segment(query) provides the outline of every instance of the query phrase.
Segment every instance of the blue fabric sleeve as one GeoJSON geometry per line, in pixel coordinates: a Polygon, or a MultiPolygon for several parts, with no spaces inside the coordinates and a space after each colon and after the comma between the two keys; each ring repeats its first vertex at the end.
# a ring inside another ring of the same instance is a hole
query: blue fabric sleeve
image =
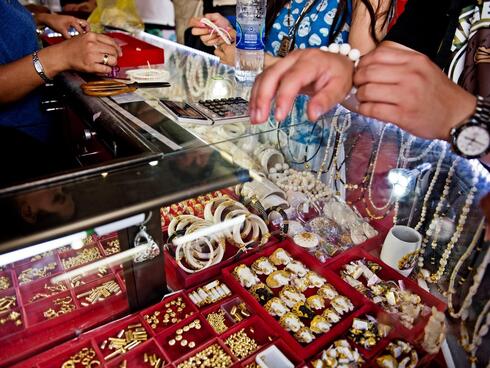
{"type": "Polygon", "coordinates": [[[228,21],[229,21],[234,29],[236,29],[236,16],[227,16],[228,21]]]}

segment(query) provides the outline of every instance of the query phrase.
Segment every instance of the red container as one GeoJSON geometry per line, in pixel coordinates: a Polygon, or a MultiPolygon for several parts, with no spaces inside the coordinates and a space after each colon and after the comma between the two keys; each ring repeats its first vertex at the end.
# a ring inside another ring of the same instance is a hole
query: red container
{"type": "Polygon", "coordinates": [[[65,282],[61,282],[56,285],[51,284],[51,278],[47,278],[39,280],[24,285],[19,287],[19,291],[23,306],[58,294],[69,289],[65,282]],[[61,290],[63,286],[66,290],[61,290]]]}
{"type": "MultiPolygon", "coordinates": [[[[39,364],[39,368],[58,368],[62,366],[65,362],[69,360],[76,354],[84,349],[90,350],[94,352],[94,357],[91,359],[97,361],[102,362],[100,354],[98,350],[91,341],[86,341],[81,343],[76,340],[65,344],[58,350],[62,350],[62,352],[55,356],[50,358],[39,364]]],[[[80,363],[75,366],[75,368],[82,367],[80,363]]]]}
{"type": "Polygon", "coordinates": [[[303,360],[296,355],[294,351],[289,348],[289,346],[280,339],[273,341],[275,342],[265,346],[248,358],[242,361],[241,364],[242,367],[247,367],[248,365],[256,362],[256,357],[259,352],[264,350],[271,346],[271,345],[275,345],[291,362],[294,366],[299,368],[304,366],[303,360]]]}
{"type": "Polygon", "coordinates": [[[74,269],[93,262],[103,257],[103,253],[96,244],[89,247],[85,247],[80,250],[74,250],[65,252],[59,255],[60,259],[60,263],[64,270],[69,270],[74,269]],[[88,261],[84,263],[80,263],[76,265],[70,267],[69,261],[83,253],[88,251],[92,251],[96,254],[99,254],[92,260],[88,261]]]}
{"type": "Polygon", "coordinates": [[[227,330],[220,333],[215,331],[218,335],[225,333],[231,328],[239,324],[243,323],[250,318],[253,314],[252,308],[246,304],[240,297],[234,297],[231,299],[226,299],[219,304],[210,307],[203,310],[202,315],[207,319],[209,314],[218,312],[222,311],[224,315],[224,322],[227,328],[227,330]],[[241,314],[239,315],[243,318],[242,321],[238,321],[232,316],[231,311],[232,308],[241,304],[244,303],[246,307],[250,314],[250,317],[247,317],[241,314]]]}
{"type": "MultiPolygon", "coordinates": [[[[329,265],[329,269],[334,272],[336,277],[340,279],[339,282],[344,283],[346,287],[354,291],[356,290],[354,289],[340,278],[340,272],[343,266],[353,261],[360,259],[365,259],[379,264],[382,268],[377,274],[382,280],[392,280],[396,282],[402,281],[406,289],[420,296],[423,303],[430,308],[435,307],[440,311],[444,312],[446,308],[446,304],[442,301],[423,289],[414,281],[401,275],[395,270],[377,258],[368,253],[362,249],[358,248],[354,248],[339,256],[329,265]]],[[[413,328],[409,329],[400,324],[400,328],[406,330],[407,335],[417,337],[422,334],[430,314],[420,316],[415,322],[413,328]]],[[[367,297],[362,296],[366,301],[370,301],[367,297]]],[[[391,315],[396,318],[395,314],[391,315]]]]}
{"type": "MultiPolygon", "coordinates": [[[[193,303],[194,306],[199,310],[203,310],[223,302],[227,300],[233,296],[233,291],[229,286],[227,282],[225,282],[223,277],[222,277],[217,278],[212,280],[217,280],[221,283],[219,284],[225,284],[229,288],[232,293],[232,294],[226,297],[211,304],[204,305],[202,306],[198,306],[193,303]]],[[[211,280],[210,280],[202,284],[187,290],[186,294],[189,299],[191,299],[189,295],[191,294],[198,289],[203,287],[213,281],[211,280]]]]}
{"type": "Polygon", "coordinates": [[[45,258],[33,262],[27,263],[14,267],[16,280],[16,284],[21,285],[27,285],[35,281],[42,279],[46,279],[55,275],[61,272],[62,268],[60,264],[56,255],[52,255],[45,258]],[[29,268],[36,269],[42,269],[45,267],[50,267],[51,265],[54,269],[47,269],[43,277],[38,277],[30,278],[30,281],[24,282],[22,283],[19,277],[27,272],[29,268]]]}
{"type": "Polygon", "coordinates": [[[106,34],[115,39],[121,47],[123,55],[118,60],[118,66],[122,68],[127,67],[135,67],[150,64],[152,65],[157,64],[164,64],[164,50],[127,34],[120,32],[111,32],[106,34]]]}
{"type": "Polygon", "coordinates": [[[175,362],[173,364],[174,367],[179,368],[179,365],[192,357],[198,353],[198,352],[203,350],[211,346],[216,344],[217,345],[225,352],[229,355],[232,360],[232,365],[231,363],[230,367],[240,367],[240,365],[236,365],[234,364],[238,361],[236,359],[226,346],[220,340],[215,338],[209,341],[201,347],[198,349],[196,349],[175,362]]]}
{"type": "MultiPolygon", "coordinates": [[[[326,333],[317,337],[314,341],[309,344],[301,344],[288,332],[282,327],[276,319],[267,312],[249,292],[242,287],[232,274],[233,270],[236,265],[223,269],[223,278],[230,288],[243,298],[253,309],[273,330],[278,332],[280,338],[294,350],[301,359],[305,359],[315,354],[330,342],[345,331],[350,325],[354,316],[363,311],[363,309],[359,309],[365,302],[361,294],[346,287],[344,283],[339,283],[337,277],[329,271],[311,255],[294,244],[292,240],[288,239],[240,262],[249,266],[259,257],[271,255],[276,248],[282,248],[288,252],[293,258],[300,261],[311,270],[316,272],[327,280],[340,294],[345,296],[350,299],[356,309],[352,312],[342,315],[342,320],[336,324],[326,333]]],[[[306,296],[312,295],[316,289],[310,289],[305,292],[306,296]]],[[[262,276],[261,281],[265,280],[262,276]]]]}
{"type": "Polygon", "coordinates": [[[150,367],[149,358],[151,356],[156,356],[156,358],[161,360],[159,367],[165,367],[168,363],[168,359],[165,355],[162,349],[156,343],[153,339],[147,341],[135,348],[106,364],[106,367],[113,368],[119,368],[124,361],[126,361],[126,366],[130,368],[146,368],[150,367]],[[145,363],[145,354],[147,360],[145,363]]]}

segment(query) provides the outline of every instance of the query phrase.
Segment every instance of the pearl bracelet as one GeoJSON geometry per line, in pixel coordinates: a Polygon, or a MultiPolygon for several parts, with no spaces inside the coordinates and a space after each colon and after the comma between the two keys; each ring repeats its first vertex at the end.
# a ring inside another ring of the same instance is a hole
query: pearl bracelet
{"type": "Polygon", "coordinates": [[[350,60],[354,62],[354,67],[358,66],[360,60],[361,54],[360,50],[351,47],[350,44],[346,43],[341,44],[333,43],[328,46],[329,47],[325,46],[320,47],[320,50],[331,53],[336,54],[340,54],[348,57],[350,60]]]}

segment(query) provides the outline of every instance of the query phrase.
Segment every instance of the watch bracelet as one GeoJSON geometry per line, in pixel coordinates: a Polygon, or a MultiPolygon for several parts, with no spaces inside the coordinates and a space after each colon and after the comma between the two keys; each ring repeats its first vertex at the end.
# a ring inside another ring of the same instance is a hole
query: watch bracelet
{"type": "Polygon", "coordinates": [[[481,96],[477,96],[477,103],[474,115],[473,116],[477,122],[482,122],[488,124],[490,121],[490,99],[488,98],[484,98],[481,96]]]}
{"type": "Polygon", "coordinates": [[[49,83],[52,81],[45,73],[44,68],[39,58],[37,50],[32,53],[32,60],[34,68],[36,72],[41,78],[45,83],[49,83]]]}

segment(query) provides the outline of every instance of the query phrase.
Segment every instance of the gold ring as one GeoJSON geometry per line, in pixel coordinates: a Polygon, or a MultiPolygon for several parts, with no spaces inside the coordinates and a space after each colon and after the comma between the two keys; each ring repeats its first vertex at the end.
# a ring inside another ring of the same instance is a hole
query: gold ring
{"type": "Polygon", "coordinates": [[[108,54],[104,54],[103,59],[103,65],[107,65],[108,64],[109,56],[108,54]]]}

